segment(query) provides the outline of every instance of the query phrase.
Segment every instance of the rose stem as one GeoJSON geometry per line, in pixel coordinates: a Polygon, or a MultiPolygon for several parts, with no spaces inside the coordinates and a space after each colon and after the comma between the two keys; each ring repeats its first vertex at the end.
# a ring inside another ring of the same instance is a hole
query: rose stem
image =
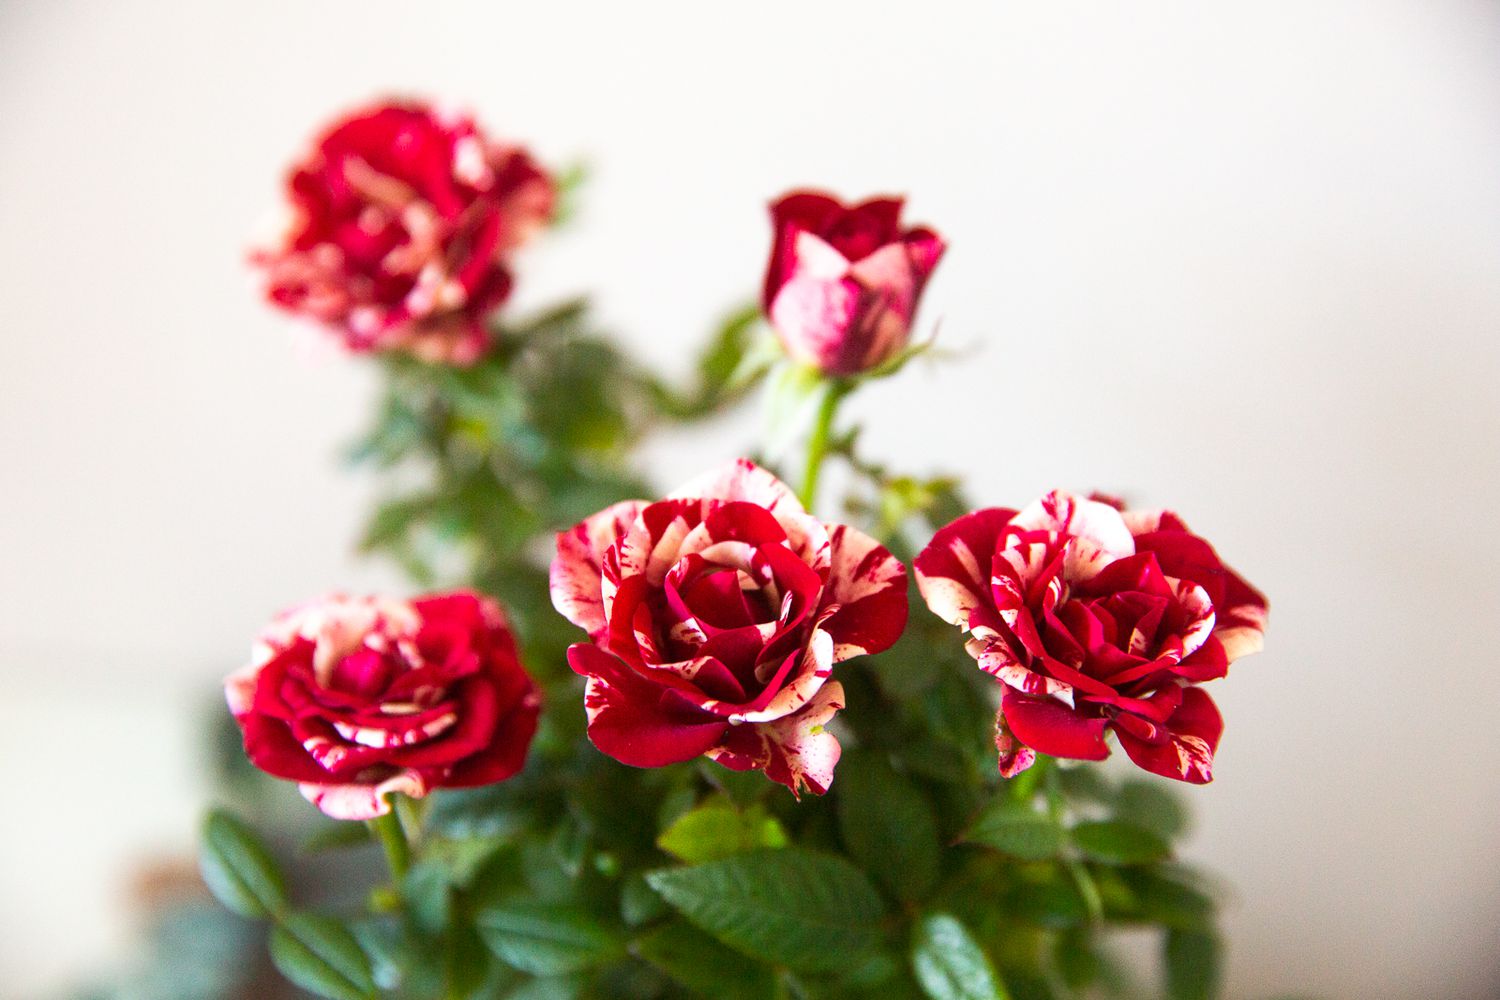
{"type": "Polygon", "coordinates": [[[395,808],[395,802],[390,802],[392,807],[385,813],[367,821],[368,827],[381,843],[393,880],[398,886],[403,881],[409,866],[410,850],[405,831],[395,808]]]}
{"type": "Polygon", "coordinates": [[[838,405],[849,389],[848,383],[839,380],[828,380],[823,386],[823,394],[808,443],[806,464],[802,482],[801,499],[806,509],[812,511],[815,503],[820,472],[829,447],[833,421],[838,405]]]}

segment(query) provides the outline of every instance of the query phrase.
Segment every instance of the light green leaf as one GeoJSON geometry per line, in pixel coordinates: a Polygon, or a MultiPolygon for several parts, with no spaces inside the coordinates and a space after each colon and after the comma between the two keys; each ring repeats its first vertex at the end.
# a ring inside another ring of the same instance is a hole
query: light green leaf
{"type": "Polygon", "coordinates": [[[274,965],[288,980],[313,993],[331,1000],[367,1000],[376,996],[376,988],[369,960],[350,930],[333,918],[311,914],[292,914],[273,930],[270,939],[270,952],[274,965]]]}
{"type": "Polygon", "coordinates": [[[623,945],[614,932],[586,911],[566,905],[528,902],[513,902],[482,911],[477,920],[480,936],[494,953],[512,967],[536,976],[557,976],[584,969],[618,958],[623,952],[623,945]]]}
{"type": "Polygon", "coordinates": [[[839,764],[837,807],[842,837],[851,855],[896,897],[908,901],[921,899],[931,890],[939,872],[941,846],[932,807],[917,787],[882,758],[868,753],[850,753],[839,764]]]}
{"type": "Polygon", "coordinates": [[[655,871],[646,876],[649,884],[695,924],[727,944],[752,957],[806,971],[837,971],[875,944],[883,904],[864,874],[841,858],[790,848],[741,855],[697,866],[655,871]]]}
{"type": "Polygon", "coordinates": [[[779,848],[787,846],[788,838],[779,821],[767,815],[761,807],[753,806],[742,812],[727,801],[715,800],[706,803],[680,816],[659,837],[657,843],[662,850],[690,863],[701,863],[748,852],[760,848],[779,848]]]}
{"type": "Polygon", "coordinates": [[[1164,942],[1163,956],[1167,997],[1171,1000],[1213,1000],[1219,993],[1222,968],[1222,959],[1220,942],[1215,934],[1168,930],[1164,942]]]}
{"type": "Polygon", "coordinates": [[[1064,840],[1062,829],[1052,818],[1025,805],[998,796],[979,814],[964,835],[965,841],[989,846],[1018,859],[1031,861],[1044,860],[1057,856],[1061,850],[1064,840]]]}
{"type": "Polygon", "coordinates": [[[200,866],[205,882],[219,901],[233,912],[249,918],[264,918],[280,912],[287,904],[284,880],[274,858],[258,837],[247,825],[223,810],[212,810],[206,818],[202,830],[200,850],[200,866]]]}
{"type": "Polygon", "coordinates": [[[1093,859],[1115,864],[1142,864],[1162,860],[1170,855],[1170,847],[1160,836],[1148,829],[1119,821],[1092,821],[1078,824],[1071,831],[1072,840],[1079,850],[1093,859]]]}
{"type": "Polygon", "coordinates": [[[950,914],[937,913],[923,917],[914,930],[912,952],[913,971],[925,994],[933,1000],[1005,1000],[1006,994],[990,960],[962,923],[950,914]]]}

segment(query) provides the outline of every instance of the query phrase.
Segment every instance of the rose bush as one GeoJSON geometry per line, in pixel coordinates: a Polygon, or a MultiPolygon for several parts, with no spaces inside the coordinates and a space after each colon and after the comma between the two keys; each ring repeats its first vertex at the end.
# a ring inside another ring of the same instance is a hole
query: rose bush
{"type": "Polygon", "coordinates": [[[1058,757],[1097,760],[1109,755],[1106,734],[1112,731],[1130,758],[1147,771],[1194,783],[1209,782],[1223,723],[1214,703],[1197,685],[1223,676],[1232,660],[1260,649],[1267,609],[1264,597],[1225,565],[1212,548],[1171,512],[1124,512],[1112,503],[1054,491],[1023,510],[989,509],[967,514],[940,530],[914,562],[920,592],[934,613],[969,633],[968,650],[980,667],[1005,685],[996,735],[1002,773],[1011,776],[1030,765],[1036,751],[1058,757]]]}
{"type": "Polygon", "coordinates": [[[432,361],[469,363],[481,356],[489,341],[482,321],[511,291],[510,255],[552,217],[555,184],[523,150],[490,141],[468,117],[442,115],[424,105],[393,103],[364,109],[336,122],[288,177],[288,195],[293,216],[279,244],[251,255],[264,272],[270,302],[321,322],[339,335],[349,349],[360,352],[402,350],[432,361]]]}
{"type": "Polygon", "coordinates": [[[900,218],[903,202],[898,198],[875,198],[848,208],[830,196],[814,192],[792,192],[772,204],[773,245],[763,289],[763,308],[789,355],[833,376],[854,375],[876,367],[893,357],[907,342],[921,293],[946,248],[942,239],[928,228],[901,229],[900,218]]]}
{"type": "Polygon", "coordinates": [[[260,636],[249,664],[225,680],[226,696],[251,762],[271,775],[299,782],[304,795],[328,815],[342,819],[367,819],[390,811],[385,796],[398,792],[418,799],[435,787],[477,786],[505,780],[521,768],[537,724],[539,700],[531,680],[517,660],[514,642],[498,605],[473,593],[458,592],[403,601],[374,597],[332,596],[294,608],[277,618],[260,636]]]}
{"type": "Polygon", "coordinates": [[[905,567],[870,537],[848,526],[822,523],[807,513],[790,489],[769,473],[744,459],[654,503],[630,501],[608,508],[560,535],[550,577],[553,603],[564,616],[589,633],[591,641],[570,647],[569,664],[587,679],[585,704],[589,736],[601,751],[627,764],[648,768],[705,756],[735,770],[758,769],[794,791],[827,791],[841,747],[826,726],[843,704],[843,686],[829,677],[836,662],[889,648],[904,630],[907,608],[905,567]]]}

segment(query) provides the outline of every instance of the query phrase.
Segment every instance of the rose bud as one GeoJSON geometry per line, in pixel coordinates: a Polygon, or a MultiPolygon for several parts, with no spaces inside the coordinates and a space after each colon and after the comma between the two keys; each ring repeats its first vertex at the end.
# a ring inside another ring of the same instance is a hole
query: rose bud
{"type": "Polygon", "coordinates": [[[1222,730],[1220,713],[1198,684],[1224,676],[1233,659],[1260,650],[1267,613],[1265,597],[1223,564],[1211,546],[1170,512],[1123,512],[1110,504],[1055,491],[1023,510],[989,509],[967,514],[940,530],[914,563],[920,591],[933,612],[968,633],[967,651],[1004,686],[996,737],[1002,775],[1011,776],[1029,766],[1036,752],[1064,758],[1099,760],[1109,755],[1105,736],[1112,731],[1129,757],[1146,771],[1193,783],[1207,783],[1222,730]]]}
{"type": "Polygon", "coordinates": [[[520,770],[537,724],[539,699],[532,682],[517,660],[515,645],[498,605],[473,593],[459,592],[401,601],[376,597],[332,596],[297,607],[279,616],[258,638],[250,664],[225,680],[228,705],[242,731],[246,753],[256,766],[274,776],[299,782],[303,794],[329,816],[339,819],[369,819],[390,811],[386,796],[397,792],[418,799],[434,788],[486,785],[504,780],[520,770]]]}
{"type": "Polygon", "coordinates": [[[852,376],[872,369],[891,359],[906,345],[921,293],[946,247],[939,235],[926,228],[902,230],[899,218],[903,203],[900,198],[875,198],[849,208],[822,193],[794,191],[772,204],[773,244],[763,292],[763,308],[789,355],[832,376],[852,376]]]}
{"type": "Polygon", "coordinates": [[[845,702],[842,686],[829,678],[836,662],[886,649],[901,635],[907,616],[906,568],[870,537],[848,526],[823,523],[807,513],[789,488],[766,471],[743,459],[654,503],[631,501],[615,505],[559,535],[550,588],[556,609],[591,636],[569,650],[569,664],[587,679],[585,701],[589,736],[601,751],[630,766],[655,767],[706,756],[734,770],[758,770],[792,790],[827,791],[841,747],[826,725],[845,702]]]}
{"type": "Polygon", "coordinates": [[[320,321],[355,352],[405,351],[428,361],[467,364],[479,358],[490,342],[483,321],[511,293],[510,255],[551,219],[555,193],[553,181],[521,149],[492,142],[467,117],[443,115],[421,104],[386,104],[359,111],[333,124],[288,176],[291,221],[277,245],[252,253],[251,260],[264,270],[268,300],[284,309],[320,321]]]}

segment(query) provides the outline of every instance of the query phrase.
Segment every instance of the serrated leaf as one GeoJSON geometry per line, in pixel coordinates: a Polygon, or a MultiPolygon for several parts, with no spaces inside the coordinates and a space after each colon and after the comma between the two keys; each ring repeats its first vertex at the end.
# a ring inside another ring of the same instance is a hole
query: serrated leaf
{"type": "Polygon", "coordinates": [[[1064,841],[1063,830],[1051,817],[1026,805],[1010,801],[1004,797],[997,797],[978,815],[965,834],[963,840],[988,846],[1021,860],[1036,861],[1049,859],[1059,855],[1064,841]]]}
{"type": "Polygon", "coordinates": [[[932,889],[939,872],[941,846],[932,807],[919,790],[884,759],[871,754],[850,753],[840,762],[836,802],[842,837],[851,855],[897,898],[908,901],[922,899],[932,889]]]}
{"type": "Polygon", "coordinates": [[[291,982],[328,1000],[369,1000],[377,995],[370,962],[351,931],[334,918],[311,914],[292,914],[273,930],[270,939],[270,953],[276,968],[291,982]]]}
{"type": "Polygon", "coordinates": [[[1167,997],[1171,1000],[1213,1000],[1219,994],[1222,965],[1221,945],[1215,934],[1175,930],[1169,930],[1164,938],[1163,959],[1167,997]]]}
{"type": "Polygon", "coordinates": [[[655,871],[647,875],[648,883],[691,921],[725,943],[750,956],[804,971],[835,971],[875,944],[882,907],[878,894],[863,873],[842,858],[789,848],[777,851],[761,851],[696,866],[655,871]]]}
{"type": "Polygon", "coordinates": [[[1077,848],[1089,857],[1104,862],[1123,865],[1142,864],[1162,860],[1170,855],[1170,847],[1160,836],[1148,829],[1119,821],[1091,821],[1078,824],[1071,830],[1071,838],[1077,848]]]}
{"type": "Polygon", "coordinates": [[[654,930],[635,942],[632,949],[639,957],[660,969],[677,982],[705,996],[720,997],[730,1000],[759,1000],[773,995],[774,983],[771,969],[744,956],[687,923],[675,921],[654,930]]]}
{"type": "Polygon", "coordinates": [[[788,838],[781,824],[757,806],[741,811],[726,801],[710,801],[680,816],[658,837],[657,844],[662,850],[688,863],[699,863],[736,855],[762,848],[779,848],[787,846],[788,838]]]}
{"type": "Polygon", "coordinates": [[[503,961],[515,968],[536,976],[558,976],[578,971],[618,958],[623,952],[623,945],[614,932],[585,910],[566,905],[529,902],[514,902],[484,910],[477,920],[480,935],[488,947],[503,961]]]}
{"type": "Polygon", "coordinates": [[[205,882],[218,900],[229,909],[239,915],[255,919],[271,916],[281,911],[287,903],[284,879],[274,858],[256,834],[245,824],[227,812],[215,809],[209,813],[203,824],[200,848],[200,868],[205,882]]]}
{"type": "Polygon", "coordinates": [[[918,982],[926,995],[934,1000],[1005,1000],[1006,994],[991,961],[963,924],[957,918],[945,913],[935,913],[922,918],[914,929],[912,949],[912,967],[918,982]]]}

